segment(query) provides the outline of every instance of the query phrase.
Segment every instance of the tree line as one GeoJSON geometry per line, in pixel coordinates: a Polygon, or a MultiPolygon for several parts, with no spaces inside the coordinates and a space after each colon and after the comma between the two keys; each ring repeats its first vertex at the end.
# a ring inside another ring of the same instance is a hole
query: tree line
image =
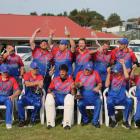
{"type": "MultiPolygon", "coordinates": [[[[109,17],[106,20],[104,16],[99,13],[95,11],[89,10],[91,9],[85,9],[79,10],[75,9],[73,10],[68,13],[65,11],[62,13],[60,13],[56,15],[52,13],[42,13],[41,16],[64,16],[68,17],[74,21],[78,24],[84,27],[89,27],[96,30],[101,30],[102,27],[111,27],[115,26],[122,25],[122,21],[120,17],[117,13],[111,13],[109,17]]],[[[30,15],[38,15],[37,12],[31,12],[30,15]]],[[[128,21],[133,21],[137,19],[135,18],[136,19],[131,18],[133,19],[128,19],[128,21]]],[[[140,22],[140,17],[139,19],[139,24],[140,22]]]]}

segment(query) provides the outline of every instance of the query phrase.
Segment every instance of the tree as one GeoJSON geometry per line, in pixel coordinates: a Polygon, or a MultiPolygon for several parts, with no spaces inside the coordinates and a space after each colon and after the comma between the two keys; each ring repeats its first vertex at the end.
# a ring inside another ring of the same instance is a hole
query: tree
{"type": "Polygon", "coordinates": [[[109,17],[107,21],[107,26],[110,27],[121,25],[122,25],[121,19],[120,16],[115,13],[112,13],[109,17]]]}
{"type": "Polygon", "coordinates": [[[32,12],[31,11],[30,15],[38,15],[36,11],[32,12]]]}

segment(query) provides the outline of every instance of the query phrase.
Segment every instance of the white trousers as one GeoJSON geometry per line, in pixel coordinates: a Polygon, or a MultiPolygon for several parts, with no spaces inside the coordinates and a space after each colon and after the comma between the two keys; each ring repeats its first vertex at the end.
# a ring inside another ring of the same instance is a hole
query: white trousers
{"type": "MultiPolygon", "coordinates": [[[[65,127],[67,125],[71,127],[71,126],[73,122],[74,106],[74,96],[73,96],[70,94],[69,94],[65,96],[64,101],[64,106],[63,121],[63,127],[65,127]]],[[[45,103],[46,117],[47,126],[50,125],[53,127],[55,126],[55,121],[56,113],[55,102],[54,98],[52,94],[47,94],[45,103]]]]}

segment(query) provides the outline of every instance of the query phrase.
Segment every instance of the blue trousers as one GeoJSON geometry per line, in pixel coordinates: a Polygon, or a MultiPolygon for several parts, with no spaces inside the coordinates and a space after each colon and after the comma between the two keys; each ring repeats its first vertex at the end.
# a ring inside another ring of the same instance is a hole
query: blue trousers
{"type": "Polygon", "coordinates": [[[30,105],[34,106],[34,110],[33,108],[31,115],[31,120],[33,123],[36,119],[37,114],[40,110],[42,104],[41,103],[41,97],[39,96],[33,95],[31,96],[25,95],[24,94],[20,100],[18,100],[17,104],[18,102],[18,113],[19,119],[20,121],[24,121],[25,119],[25,111],[24,107],[30,105]]]}
{"type": "Polygon", "coordinates": [[[6,124],[12,124],[12,117],[13,105],[11,100],[6,96],[1,96],[0,94],[0,105],[5,105],[6,107],[6,124]]]}
{"type": "Polygon", "coordinates": [[[56,93],[55,96],[55,102],[56,106],[64,105],[64,99],[67,94],[62,94],[56,93]]]}
{"type": "Polygon", "coordinates": [[[90,95],[90,98],[84,98],[79,100],[77,105],[78,105],[79,110],[82,115],[82,119],[83,123],[87,123],[89,121],[88,116],[86,110],[86,106],[92,105],[91,106],[93,105],[95,107],[93,111],[94,114],[92,116],[92,124],[96,125],[99,121],[99,118],[101,106],[102,103],[100,97],[96,97],[92,96],[92,98],[90,95]]]}
{"type": "Polygon", "coordinates": [[[125,99],[121,100],[117,98],[109,97],[107,97],[107,101],[108,115],[111,116],[115,115],[115,111],[114,107],[117,105],[121,105],[125,106],[125,108],[123,112],[124,120],[124,121],[128,121],[129,115],[132,110],[132,106],[133,102],[131,98],[127,98],[127,96],[125,99]]]}

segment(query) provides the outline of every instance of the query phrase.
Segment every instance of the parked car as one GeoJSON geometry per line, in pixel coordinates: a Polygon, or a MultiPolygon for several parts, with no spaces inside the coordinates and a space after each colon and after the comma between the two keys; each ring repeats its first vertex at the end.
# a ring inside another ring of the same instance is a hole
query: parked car
{"type": "Polygon", "coordinates": [[[129,45],[128,47],[132,49],[135,54],[137,58],[139,63],[140,63],[140,44],[139,46],[137,45],[129,45]]]}
{"type": "Polygon", "coordinates": [[[140,40],[130,40],[129,43],[130,46],[140,46],[140,40]]]}
{"type": "Polygon", "coordinates": [[[24,56],[26,55],[24,54],[28,54],[28,55],[32,53],[31,47],[29,46],[15,46],[15,53],[17,54],[22,58],[24,56]]]}
{"type": "Polygon", "coordinates": [[[25,54],[22,58],[24,65],[26,71],[29,71],[30,67],[30,65],[32,61],[33,57],[32,59],[32,54],[30,53],[26,53],[28,54],[25,54]]]}

